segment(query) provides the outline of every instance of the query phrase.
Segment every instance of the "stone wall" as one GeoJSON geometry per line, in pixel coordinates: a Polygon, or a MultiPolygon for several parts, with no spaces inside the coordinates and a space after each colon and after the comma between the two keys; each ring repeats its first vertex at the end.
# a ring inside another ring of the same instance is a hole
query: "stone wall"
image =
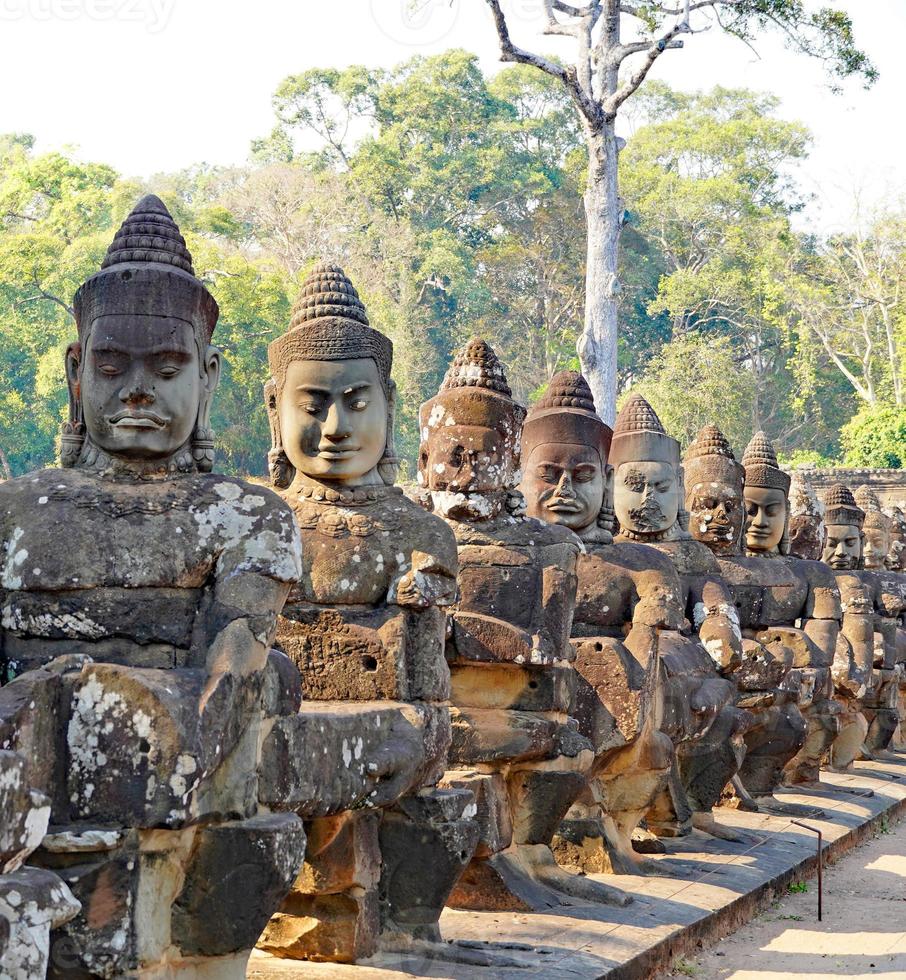
{"type": "Polygon", "coordinates": [[[841,467],[819,468],[809,465],[794,468],[791,472],[799,472],[806,476],[821,497],[830,486],[840,483],[854,490],[863,484],[871,487],[878,494],[883,507],[898,506],[906,510],[906,469],[864,468],[853,468],[841,467]]]}

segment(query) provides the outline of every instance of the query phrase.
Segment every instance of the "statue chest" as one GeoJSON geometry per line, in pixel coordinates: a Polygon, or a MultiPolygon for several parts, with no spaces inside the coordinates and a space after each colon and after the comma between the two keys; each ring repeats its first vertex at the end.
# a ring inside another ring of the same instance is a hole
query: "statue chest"
{"type": "Polygon", "coordinates": [[[601,633],[619,635],[625,623],[631,622],[636,591],[634,582],[624,569],[591,550],[586,554],[580,555],[577,567],[578,582],[576,606],[573,622],[573,636],[589,636],[601,633]]]}
{"type": "Polygon", "coordinates": [[[720,560],[720,567],[740,617],[740,625],[744,628],[757,629],[767,626],[791,625],[802,616],[807,603],[809,590],[808,582],[794,573],[789,563],[782,558],[764,558],[740,556],[720,560]]]}
{"type": "Polygon", "coordinates": [[[206,510],[188,494],[145,493],[145,488],[130,488],[138,492],[90,492],[91,488],[74,488],[60,485],[36,496],[7,515],[3,553],[0,559],[0,585],[6,592],[40,592],[102,588],[166,588],[199,589],[209,580],[219,557],[218,541],[206,521],[206,510]]]}
{"type": "Polygon", "coordinates": [[[375,605],[386,601],[392,584],[410,568],[409,547],[402,541],[403,533],[398,515],[388,507],[353,508],[303,501],[292,504],[300,532],[302,555],[302,575],[298,585],[293,587],[289,603],[306,602],[327,605],[375,605]]]}
{"type": "Polygon", "coordinates": [[[532,547],[506,543],[498,545],[466,545],[459,548],[459,600],[458,607],[461,611],[493,617],[530,631],[539,616],[543,595],[543,568],[532,547]]]}

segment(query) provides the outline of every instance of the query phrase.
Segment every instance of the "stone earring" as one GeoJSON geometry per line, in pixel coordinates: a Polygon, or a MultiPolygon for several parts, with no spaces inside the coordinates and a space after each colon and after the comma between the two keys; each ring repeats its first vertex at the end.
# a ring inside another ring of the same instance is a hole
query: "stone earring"
{"type": "Polygon", "coordinates": [[[198,471],[202,473],[207,473],[212,471],[214,463],[215,451],[215,441],[214,431],[210,428],[197,426],[193,433],[191,449],[192,458],[198,471]]]}
{"type": "Polygon", "coordinates": [[[86,436],[86,432],[83,420],[78,372],[81,353],[81,346],[79,342],[73,342],[66,350],[66,364],[69,410],[69,420],[61,426],[60,463],[62,468],[72,468],[77,464],[82,452],[86,436]]]}
{"type": "Polygon", "coordinates": [[[295,469],[283,449],[279,418],[277,411],[277,388],[275,380],[271,378],[264,384],[264,395],[271,432],[272,446],[268,453],[268,469],[271,482],[277,489],[286,489],[291,485],[295,475],[295,469]]]}
{"type": "Polygon", "coordinates": [[[61,468],[71,468],[75,466],[81,455],[85,440],[85,425],[80,421],[66,421],[61,428],[60,459],[61,468]]]}

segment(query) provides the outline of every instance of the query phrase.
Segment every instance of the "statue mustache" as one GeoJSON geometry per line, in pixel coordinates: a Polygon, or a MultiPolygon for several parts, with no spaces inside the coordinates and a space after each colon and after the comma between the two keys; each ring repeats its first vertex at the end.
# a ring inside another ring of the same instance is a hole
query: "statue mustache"
{"type": "Polygon", "coordinates": [[[629,515],[633,522],[642,525],[646,524],[651,525],[657,525],[662,524],[665,520],[665,515],[659,504],[654,500],[648,499],[639,507],[629,509],[629,515]]]}

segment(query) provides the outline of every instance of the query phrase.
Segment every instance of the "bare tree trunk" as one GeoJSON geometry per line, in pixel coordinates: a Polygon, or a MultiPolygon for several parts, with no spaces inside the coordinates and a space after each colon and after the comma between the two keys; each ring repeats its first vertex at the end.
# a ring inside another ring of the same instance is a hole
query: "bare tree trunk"
{"type": "Polygon", "coordinates": [[[577,342],[577,348],[583,372],[591,388],[598,413],[606,424],[613,426],[616,417],[619,279],[618,275],[619,245],[622,205],[618,190],[618,146],[615,131],[615,120],[607,120],[598,133],[587,127],[589,162],[588,176],[584,199],[587,228],[586,294],[584,328],[577,342]]]}
{"type": "Polygon", "coordinates": [[[0,467],[6,480],[10,480],[14,477],[9,463],[7,455],[4,450],[0,446],[0,467]]]}

